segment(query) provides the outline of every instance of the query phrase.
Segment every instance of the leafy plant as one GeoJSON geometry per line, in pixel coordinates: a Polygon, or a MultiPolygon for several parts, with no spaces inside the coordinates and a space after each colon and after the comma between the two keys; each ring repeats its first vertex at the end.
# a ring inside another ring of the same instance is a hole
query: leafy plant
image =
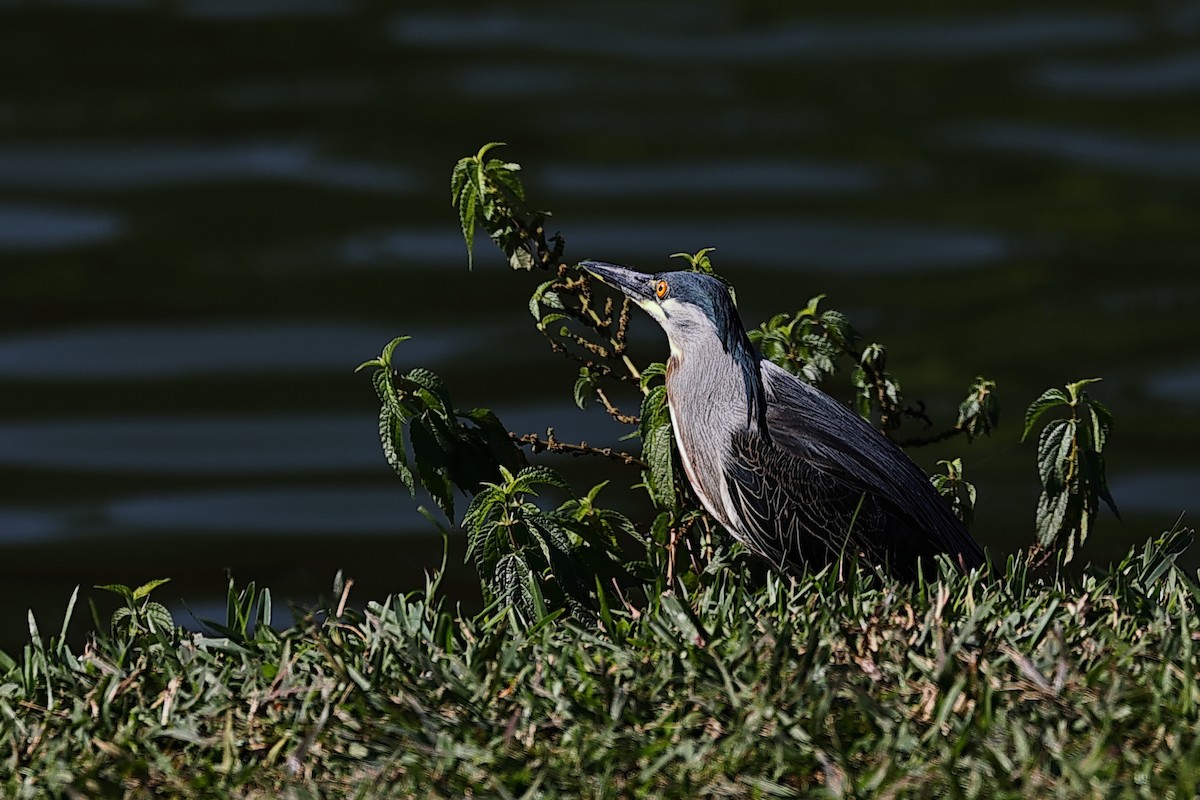
{"type": "Polygon", "coordinates": [[[150,600],[149,596],[153,590],[169,582],[169,578],[150,580],[134,589],[122,584],[99,585],[94,587],[118,595],[125,603],[112,614],[111,624],[115,632],[119,631],[128,636],[157,635],[174,635],[175,623],[168,609],[160,603],[150,600]]]}
{"type": "Polygon", "coordinates": [[[597,509],[594,504],[599,485],[581,500],[572,497],[554,510],[545,510],[529,499],[538,496],[537,487],[549,487],[571,495],[570,487],[557,472],[543,466],[528,467],[516,475],[501,467],[502,481],[485,484],[473,499],[462,521],[468,537],[468,558],[473,558],[485,588],[486,598],[513,608],[529,624],[545,616],[548,608],[566,608],[579,617],[586,617],[597,608],[597,584],[618,580],[617,586],[628,582],[617,537],[620,532],[636,537],[636,530],[626,518],[616,512],[597,509]]]}
{"type": "Polygon", "coordinates": [[[954,512],[968,528],[973,520],[976,497],[975,486],[965,480],[961,459],[956,458],[951,460],[942,460],[937,463],[946,469],[945,474],[936,474],[930,479],[939,493],[951,506],[954,512]]]}
{"type": "Polygon", "coordinates": [[[447,517],[454,520],[454,488],[472,493],[488,480],[494,480],[501,468],[520,469],[526,462],[523,454],[494,413],[484,407],[462,412],[457,410],[442,379],[425,368],[414,368],[402,374],[393,367],[392,360],[397,346],[411,337],[398,337],[387,344],[379,356],[360,365],[357,371],[373,367],[372,380],[380,401],[379,432],[385,458],[413,495],[419,482],[447,517]],[[406,445],[412,448],[412,462],[410,466],[406,445]]]}
{"type": "MultiPolygon", "coordinates": [[[[858,359],[854,346],[860,336],[843,314],[834,310],[819,310],[819,306],[826,296],[822,294],[811,298],[803,309],[792,314],[783,313],[775,315],[755,329],[748,332],[750,339],[766,358],[813,385],[819,385],[836,373],[840,359],[845,356],[858,359]]],[[[859,404],[859,412],[866,417],[865,406],[859,404]]]]}
{"type": "Polygon", "coordinates": [[[1107,486],[1103,450],[1113,424],[1112,415],[1104,405],[1090,397],[1085,387],[1100,380],[1094,377],[1067,384],[1065,389],[1049,388],[1027,408],[1022,437],[1024,441],[1047,412],[1060,409],[1066,412],[1066,417],[1052,420],[1044,426],[1038,440],[1037,462],[1042,489],[1037,508],[1037,545],[1045,552],[1063,550],[1067,563],[1073,558],[1076,548],[1085,542],[1094,523],[1102,499],[1119,518],[1116,505],[1107,486]]]}

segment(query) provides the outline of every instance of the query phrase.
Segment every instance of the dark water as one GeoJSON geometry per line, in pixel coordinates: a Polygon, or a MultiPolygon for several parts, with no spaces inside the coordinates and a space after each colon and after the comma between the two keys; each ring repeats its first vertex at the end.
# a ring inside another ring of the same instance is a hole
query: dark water
{"type": "MultiPolygon", "coordinates": [[[[1017,444],[1021,410],[1046,385],[1103,374],[1096,392],[1118,416],[1108,467],[1124,523],[1105,517],[1086,554],[1101,562],[1170,524],[1200,494],[1200,321],[1200,2],[1009,4],[991,9],[947,3],[857,5],[853,16],[836,4],[702,3],[440,5],[436,11],[345,0],[66,0],[0,3],[0,550],[4,570],[0,646],[19,640],[29,606],[52,629],[73,585],[174,577],[163,598],[211,614],[229,571],[303,603],[325,593],[337,568],[356,578],[359,600],[415,587],[441,556],[441,540],[382,463],[369,380],[351,371],[396,334],[410,334],[402,360],[442,371],[461,406],[492,405],[513,428],[612,442],[621,432],[569,404],[572,369],[547,351],[522,310],[535,278],[510,273],[486,246],[469,274],[447,191],[450,165],[488,140],[506,140],[536,202],[552,209],[572,255],[664,268],[669,253],[713,246],[751,324],[820,292],[888,351],[907,392],[945,418],[976,372],[998,379],[1006,422],[994,440],[915,454],[924,465],[960,452],[980,492],[978,537],[1001,552],[1029,541],[1036,490],[1032,446],[1017,444]]],[[[637,321],[640,353],[661,356],[665,346],[647,320],[637,321]]],[[[564,464],[580,481],[602,477],[564,464]]]]}

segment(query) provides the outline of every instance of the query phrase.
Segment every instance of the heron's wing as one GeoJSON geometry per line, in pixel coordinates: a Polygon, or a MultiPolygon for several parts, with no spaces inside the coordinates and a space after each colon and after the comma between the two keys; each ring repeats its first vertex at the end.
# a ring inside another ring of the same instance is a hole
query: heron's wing
{"type": "Polygon", "coordinates": [[[775,537],[780,548],[816,548],[835,555],[846,550],[845,543],[896,566],[943,552],[970,568],[983,562],[982,551],[918,467],[897,447],[844,405],[764,360],[761,371],[768,397],[767,428],[770,444],[751,433],[735,437],[729,477],[731,497],[744,506],[747,518],[762,528],[764,537],[775,537]],[[808,537],[808,544],[792,545],[798,537],[808,537]]]}
{"type": "Polygon", "coordinates": [[[891,561],[878,536],[869,535],[887,522],[877,498],[851,476],[820,463],[788,453],[753,433],[734,434],[725,472],[730,500],[736,507],[740,533],[749,547],[779,567],[804,563],[818,566],[838,559],[843,555],[866,551],[875,561],[891,561]]]}

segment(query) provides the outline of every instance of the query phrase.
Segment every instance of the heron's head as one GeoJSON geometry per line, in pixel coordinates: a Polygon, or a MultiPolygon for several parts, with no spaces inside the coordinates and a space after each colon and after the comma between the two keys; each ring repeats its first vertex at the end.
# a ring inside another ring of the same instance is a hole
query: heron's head
{"type": "Polygon", "coordinates": [[[683,357],[692,349],[710,344],[714,335],[726,351],[738,358],[747,344],[745,332],[728,289],[720,280],[708,275],[687,271],[680,271],[646,274],[604,262],[584,261],[580,265],[606,283],[622,291],[659,323],[666,332],[674,355],[683,357]]]}
{"type": "Polygon", "coordinates": [[[766,437],[766,404],[760,368],[761,357],[751,343],[745,331],[728,288],[720,280],[708,275],[686,271],[665,272],[649,275],[604,262],[584,261],[579,265],[628,296],[656,320],[668,334],[673,360],[687,359],[690,354],[703,353],[700,363],[713,363],[710,358],[723,351],[743,377],[746,394],[747,426],[753,426],[766,437]]]}

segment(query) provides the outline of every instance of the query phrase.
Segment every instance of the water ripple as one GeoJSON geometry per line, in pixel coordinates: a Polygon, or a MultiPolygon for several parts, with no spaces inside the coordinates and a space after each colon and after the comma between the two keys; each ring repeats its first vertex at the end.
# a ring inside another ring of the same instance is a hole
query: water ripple
{"type": "Polygon", "coordinates": [[[410,532],[429,533],[433,526],[417,511],[401,484],[391,486],[371,487],[334,487],[318,486],[275,489],[234,489],[149,495],[120,499],[109,504],[105,512],[108,521],[122,530],[160,532],[164,530],[217,531],[274,535],[359,534],[381,534],[410,532]]]}
{"type": "Polygon", "coordinates": [[[658,195],[669,196],[692,193],[793,194],[836,194],[866,191],[877,187],[881,181],[878,172],[868,166],[844,163],[765,159],[759,160],[705,162],[692,164],[582,165],[551,166],[542,170],[539,183],[546,191],[557,195],[566,194],[614,196],[658,195]]]}
{"type": "Polygon", "coordinates": [[[1159,96],[1200,90],[1200,52],[1190,51],[1146,59],[1117,61],[1055,61],[1043,64],[1036,68],[1033,74],[1034,81],[1044,88],[1061,92],[1098,96],[1127,97],[1159,96]]]}
{"type": "Polygon", "coordinates": [[[286,181],[340,189],[407,193],[417,186],[410,171],[390,165],[321,156],[314,145],[294,142],[254,142],[225,145],[150,143],[128,144],[11,144],[0,147],[0,188],[23,188],[76,191],[109,191],[140,190],[191,184],[208,184],[253,180],[286,181]]]}
{"type": "Polygon", "coordinates": [[[256,416],[63,419],[0,423],[0,467],[73,471],[260,476],[265,472],[281,475],[362,470],[375,471],[385,467],[379,449],[377,422],[373,414],[333,415],[256,416]]]}
{"type": "MultiPolygon", "coordinates": [[[[287,324],[129,325],[59,330],[0,338],[0,379],[77,380],[155,379],[223,373],[337,372],[348,375],[355,366],[375,356],[398,332],[393,328],[311,322],[287,324]]],[[[477,328],[451,331],[400,331],[414,336],[397,353],[408,363],[436,364],[468,351],[488,335],[477,328]]]]}
{"type": "Polygon", "coordinates": [[[1101,167],[1120,172],[1157,178],[1193,180],[1200,177],[1200,140],[1193,138],[1172,138],[1139,134],[1108,133],[1084,129],[1067,128],[1044,124],[992,121],[969,125],[964,125],[948,131],[946,138],[953,143],[976,145],[991,149],[1054,157],[1069,162],[1101,167]]]}
{"type": "Polygon", "coordinates": [[[1150,375],[1146,380],[1147,391],[1150,395],[1160,399],[1179,402],[1200,402],[1200,362],[1188,365],[1160,370],[1150,375]]]}
{"type": "Polygon", "coordinates": [[[1017,13],[913,22],[906,18],[849,18],[835,22],[809,20],[793,21],[752,30],[691,34],[666,26],[648,32],[643,26],[620,25],[609,18],[602,23],[586,18],[555,18],[527,13],[491,10],[473,14],[425,12],[403,14],[393,21],[390,32],[395,41],[405,45],[462,48],[509,48],[512,41],[539,41],[539,49],[656,61],[715,62],[805,61],[844,58],[977,58],[1047,49],[1125,42],[1140,38],[1142,31],[1134,16],[1110,13],[1017,13]]]}
{"type": "Polygon", "coordinates": [[[54,206],[22,204],[0,204],[0,251],[46,252],[106,244],[118,239],[126,230],[121,218],[112,213],[54,206]]]}
{"type": "MultiPolygon", "coordinates": [[[[1014,248],[1005,237],[989,231],[836,219],[824,220],[813,219],[737,220],[726,217],[654,222],[642,218],[572,225],[570,233],[571,253],[606,260],[660,258],[665,268],[667,254],[710,247],[735,255],[739,264],[768,269],[866,274],[899,273],[977,267],[999,262],[1011,256],[1014,248]]],[[[461,236],[453,231],[403,230],[355,236],[342,244],[343,262],[360,267],[391,268],[397,261],[412,266],[432,267],[462,262],[464,254],[461,236]]],[[[476,247],[486,255],[489,248],[476,247]]]]}

